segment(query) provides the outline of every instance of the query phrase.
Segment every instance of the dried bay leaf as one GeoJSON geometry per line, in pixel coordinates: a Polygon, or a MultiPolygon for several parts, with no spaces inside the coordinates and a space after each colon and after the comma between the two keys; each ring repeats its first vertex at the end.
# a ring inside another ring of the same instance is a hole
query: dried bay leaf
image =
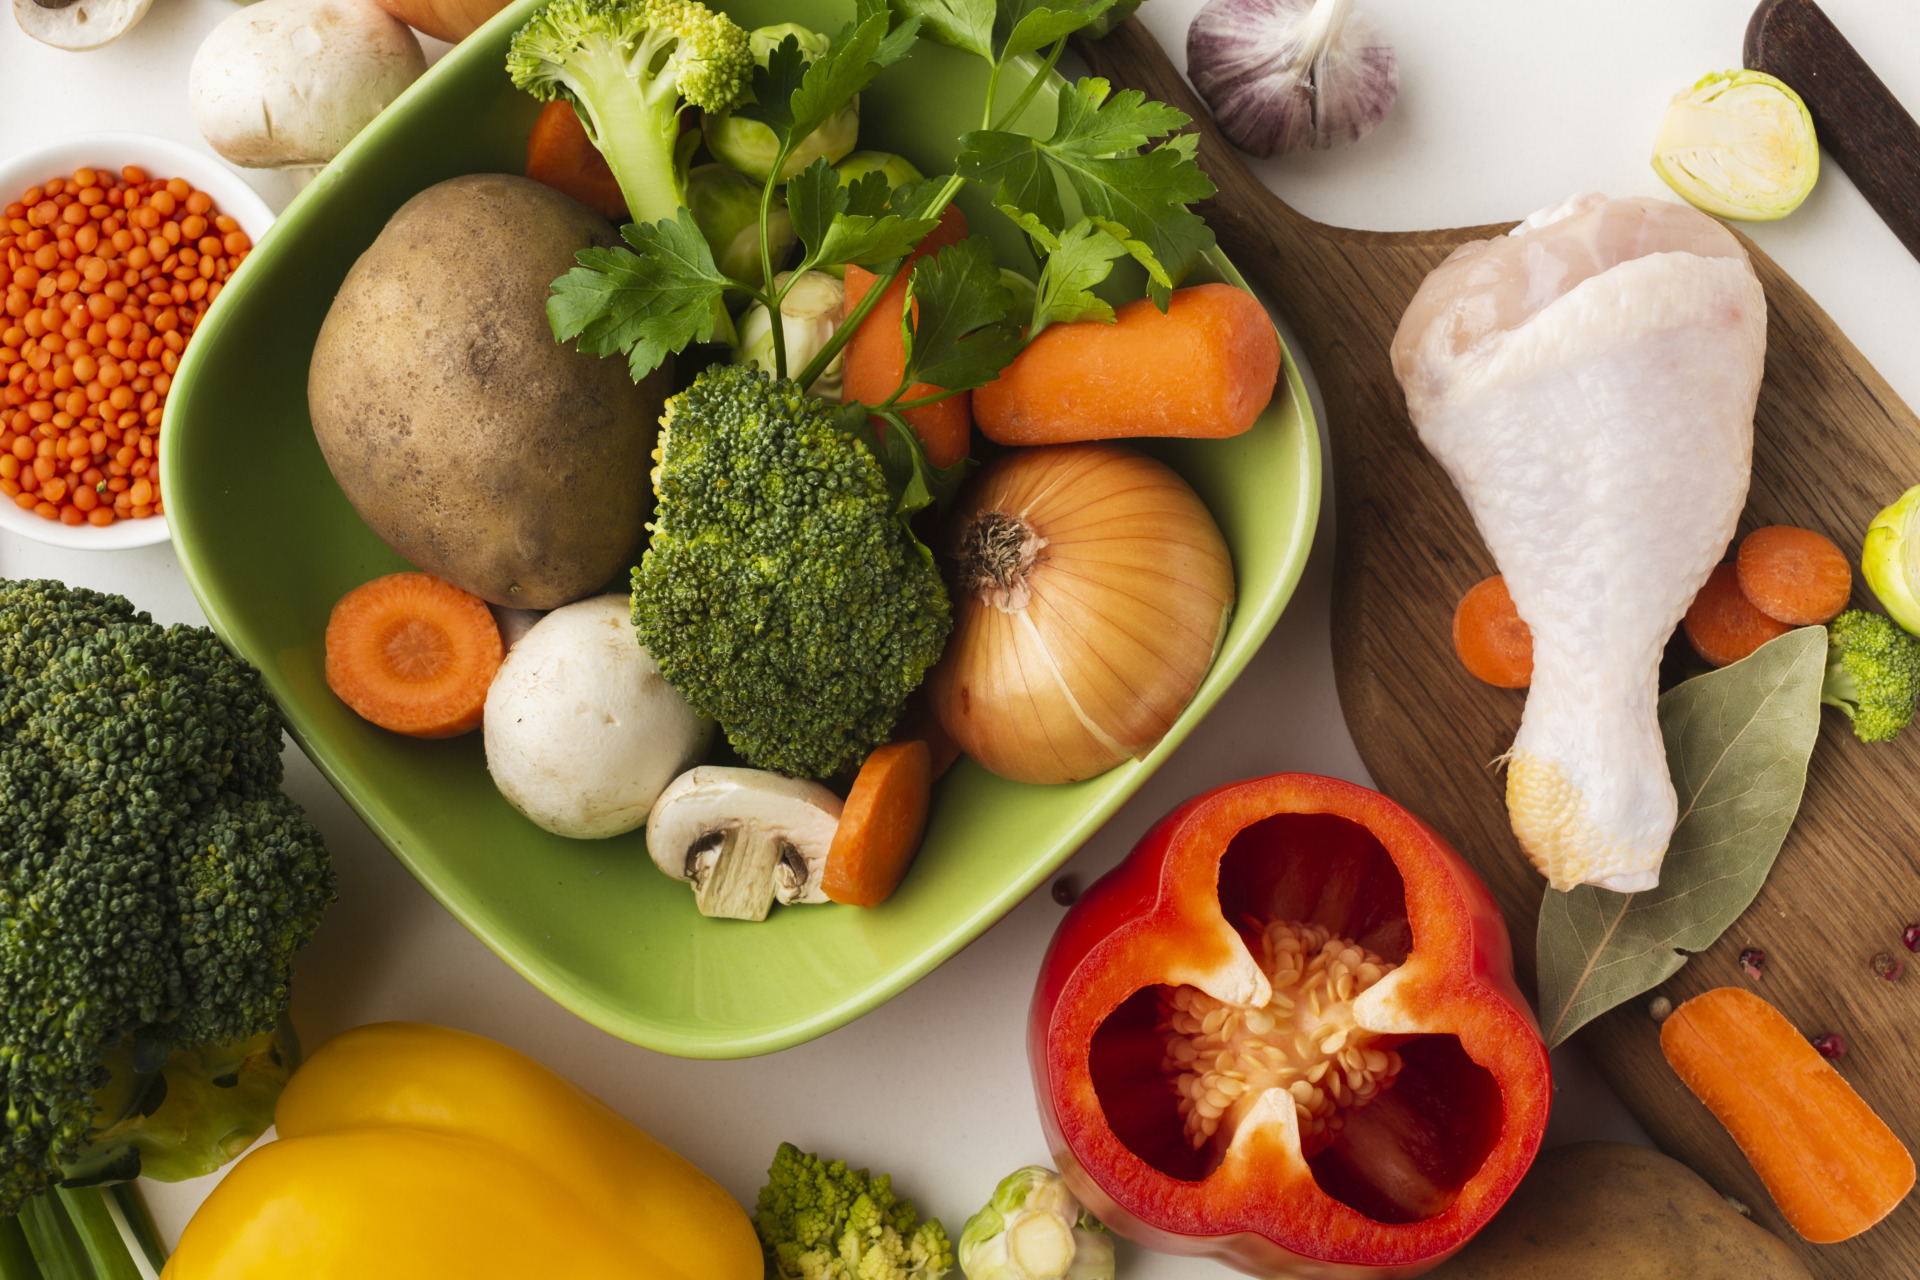
{"type": "Polygon", "coordinates": [[[1551,1047],[1606,1010],[1664,981],[1729,928],[1757,895],[1793,822],[1804,790],[1807,764],[1817,737],[1828,641],[1825,629],[1814,625],[1790,632],[1729,667],[1684,681],[1659,699],[1659,718],[1680,815],[1655,889],[1626,895],[1584,884],[1564,893],[1548,890],[1542,902],[1537,935],[1539,1008],[1544,1038],[1551,1047]]]}

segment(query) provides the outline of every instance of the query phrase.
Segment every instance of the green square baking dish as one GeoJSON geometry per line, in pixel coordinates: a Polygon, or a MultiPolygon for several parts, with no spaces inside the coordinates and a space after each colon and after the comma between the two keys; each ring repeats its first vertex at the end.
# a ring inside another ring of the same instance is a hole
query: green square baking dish
{"type": "MultiPolygon", "coordinates": [[[[1320,476],[1317,435],[1292,357],[1274,402],[1254,428],[1231,441],[1153,442],[1150,448],[1194,485],[1219,521],[1234,556],[1239,601],[1223,649],[1196,698],[1151,755],[1079,784],[1045,787],[1004,782],[964,759],[937,787],[928,838],[902,888],[878,910],[829,905],[779,909],[763,924],[710,920],[697,913],[690,892],[654,869],[639,832],[606,841],[571,841],[540,831],[502,801],[487,776],[480,735],[427,743],[387,733],[355,717],[325,686],[323,632],[333,602],[356,584],[408,566],[363,525],[331,477],[313,437],[305,395],[310,350],[337,286],[391,214],[424,187],[462,173],[520,172],[536,103],[512,87],[502,67],[509,40],[540,0],[520,0],[447,55],[371,125],[291,204],[205,319],[172,388],[161,461],[178,557],[215,630],[262,671],[300,746],[405,866],[469,929],[541,990],[607,1032],[659,1051],[690,1057],[744,1057],[796,1045],[846,1023],[891,998],[983,932],[1068,858],[1170,755],[1256,653],[1297,583],[1316,523],[1320,476]]],[[[900,152],[928,173],[950,172],[959,136],[972,127],[987,74],[983,62],[924,41],[863,93],[861,146],[900,152]]],[[[852,15],[849,0],[736,0],[725,8],[747,28],[791,19],[831,33],[852,15]]],[[[1024,259],[1020,235],[983,200],[962,197],[972,225],[994,237],[1003,262],[1024,259]]],[[[1036,131],[1051,127],[1054,94],[1041,92],[1022,124],[1036,131]]],[[[1217,254],[1198,274],[1242,283],[1217,254]]]]}

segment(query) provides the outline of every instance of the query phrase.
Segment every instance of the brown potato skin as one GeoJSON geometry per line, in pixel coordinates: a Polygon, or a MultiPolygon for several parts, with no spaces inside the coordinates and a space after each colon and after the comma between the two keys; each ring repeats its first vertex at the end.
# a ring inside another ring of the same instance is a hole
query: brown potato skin
{"type": "Polygon", "coordinates": [[[1632,1144],[1588,1142],[1558,1147],[1542,1153],[1501,1213],[1450,1261],[1429,1274],[1429,1280],[1781,1280],[1812,1280],[1790,1246],[1744,1217],[1688,1167],[1656,1151],[1632,1144]]]}
{"type": "Polygon", "coordinates": [[[621,357],[594,357],[555,342],[544,310],[551,282],[573,267],[576,250],[619,243],[610,223],[565,195],[519,176],[484,174],[455,178],[424,190],[401,207],[347,275],[320,330],[310,366],[308,400],[316,438],[342,491],[373,531],[413,564],[497,605],[547,610],[596,592],[634,563],[654,501],[648,476],[657,423],[672,377],[669,363],[636,387],[621,357]]]}

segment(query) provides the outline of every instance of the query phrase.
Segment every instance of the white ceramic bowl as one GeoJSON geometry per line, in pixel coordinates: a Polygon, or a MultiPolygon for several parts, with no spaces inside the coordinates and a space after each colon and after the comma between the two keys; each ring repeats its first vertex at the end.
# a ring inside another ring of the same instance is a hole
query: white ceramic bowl
{"type": "MultiPolygon", "coordinates": [[[[164,138],[132,133],[93,133],[57,140],[0,161],[0,208],[17,200],[26,190],[56,176],[64,176],[83,166],[116,173],[126,165],[137,165],[153,177],[180,177],[213,198],[219,211],[234,218],[257,246],[275,218],[265,203],[245,181],[212,155],[164,138]]],[[[135,520],[121,520],[103,528],[87,524],[72,526],[45,519],[0,497],[0,529],[60,547],[88,550],[113,550],[146,546],[166,541],[170,535],[164,515],[135,520]]]]}

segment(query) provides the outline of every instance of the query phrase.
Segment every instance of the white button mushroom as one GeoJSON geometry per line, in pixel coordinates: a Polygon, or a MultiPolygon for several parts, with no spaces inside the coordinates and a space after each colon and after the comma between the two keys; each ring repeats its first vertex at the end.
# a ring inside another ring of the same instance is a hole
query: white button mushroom
{"type": "Polygon", "coordinates": [[[69,51],[85,51],[97,48],[117,38],[137,23],[147,12],[151,0],[13,0],[13,11],[19,26],[30,36],[43,43],[69,51]]]}
{"type": "Polygon", "coordinates": [[[698,908],[708,916],[763,921],[774,902],[826,903],[820,881],[842,810],[842,800],[822,785],[763,770],[699,765],[673,781],[660,796],[648,820],[647,841],[652,858],[664,873],[693,884],[698,908]]]}
{"type": "Polygon", "coordinates": [[[426,69],[423,53],[413,31],[370,0],[264,0],[227,17],[211,31],[196,53],[190,72],[190,94],[195,122],[208,143],[227,160],[245,167],[286,169],[323,166],[426,69]]]}
{"type": "Polygon", "coordinates": [[[516,809],[547,831],[574,838],[600,839],[632,830],[644,822],[663,788],[705,752],[713,728],[669,685],[635,635],[625,597],[602,595],[547,613],[510,649],[489,690],[483,721],[487,764],[497,788],[516,809]]]}

